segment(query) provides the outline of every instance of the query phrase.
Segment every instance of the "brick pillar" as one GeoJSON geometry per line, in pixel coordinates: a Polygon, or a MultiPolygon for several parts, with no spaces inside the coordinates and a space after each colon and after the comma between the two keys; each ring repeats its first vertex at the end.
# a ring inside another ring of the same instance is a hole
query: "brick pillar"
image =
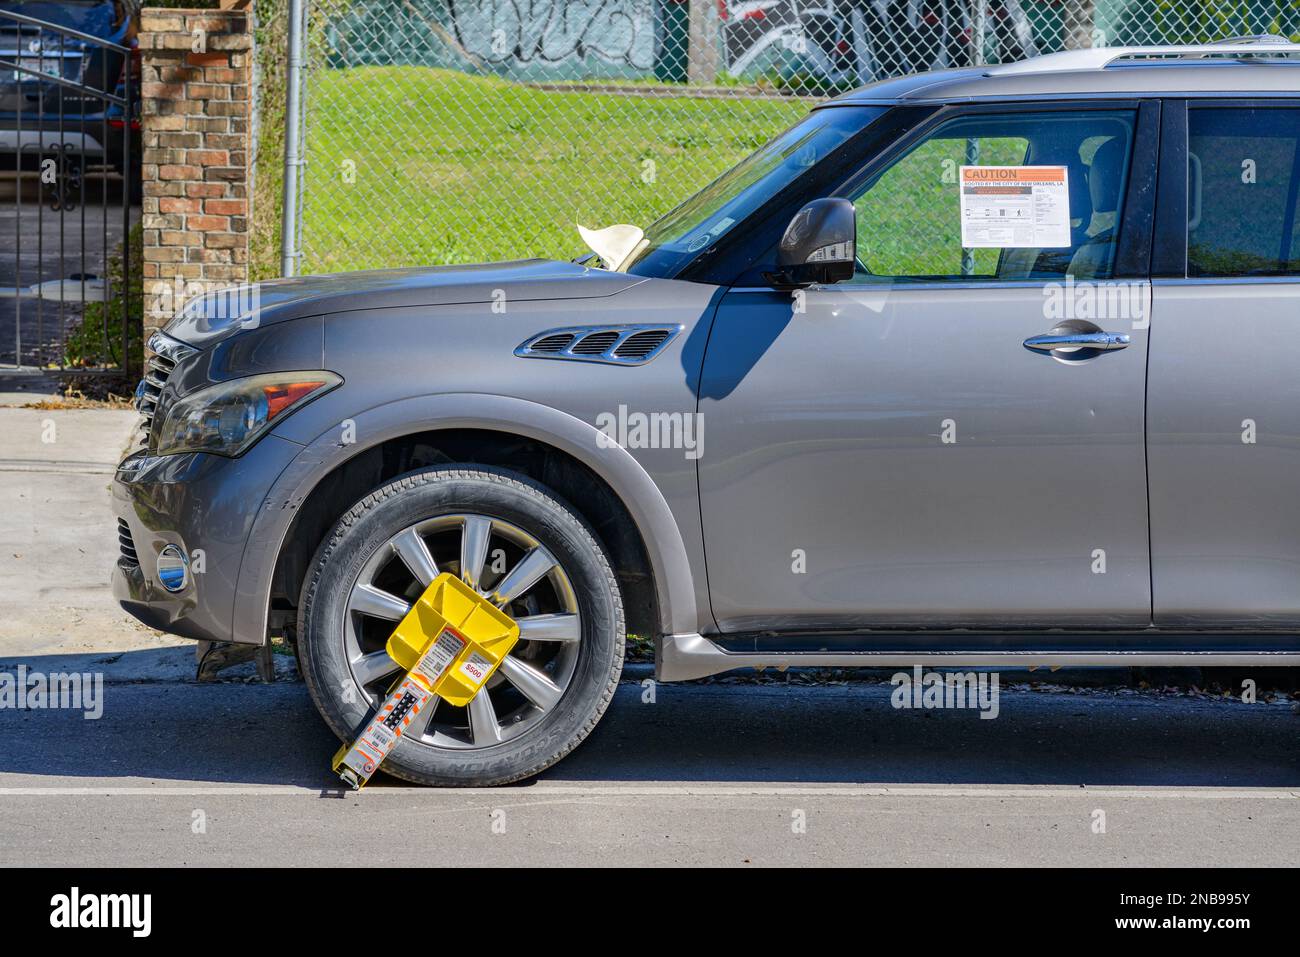
{"type": "Polygon", "coordinates": [[[195,293],[247,281],[249,252],[251,127],[252,39],[250,16],[246,11],[144,8],[140,32],[143,169],[142,230],[146,336],[195,293]]]}

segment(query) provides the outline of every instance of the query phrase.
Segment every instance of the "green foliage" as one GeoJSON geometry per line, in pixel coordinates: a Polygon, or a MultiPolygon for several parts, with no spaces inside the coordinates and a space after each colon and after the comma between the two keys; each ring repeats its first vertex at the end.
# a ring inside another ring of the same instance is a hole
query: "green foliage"
{"type": "Polygon", "coordinates": [[[130,267],[129,291],[123,279],[124,259],[120,242],[110,258],[108,277],[111,295],[107,301],[86,303],[81,321],[66,335],[63,365],[68,368],[107,366],[123,369],[123,323],[125,319],[128,334],[126,343],[129,368],[136,374],[142,369],[143,331],[142,232],[138,223],[129,233],[130,267]]]}
{"type": "Polygon", "coordinates": [[[1117,42],[1196,44],[1261,33],[1288,36],[1293,40],[1300,39],[1300,0],[1160,0],[1148,0],[1129,5],[1121,18],[1117,42]]]}

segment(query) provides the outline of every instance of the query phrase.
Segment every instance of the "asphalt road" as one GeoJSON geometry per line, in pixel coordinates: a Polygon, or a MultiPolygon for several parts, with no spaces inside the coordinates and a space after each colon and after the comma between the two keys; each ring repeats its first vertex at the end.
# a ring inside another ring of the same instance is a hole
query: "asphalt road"
{"type": "Polygon", "coordinates": [[[971,711],[900,711],[890,708],[888,685],[660,685],[654,703],[644,703],[641,685],[627,681],[595,734],[569,758],[530,784],[494,790],[427,790],[380,779],[358,795],[336,790],[327,765],[336,743],[316,717],[302,684],[127,684],[106,686],[103,718],[88,722],[77,711],[0,711],[0,854],[13,864],[68,865],[450,863],[520,864],[1177,865],[1293,865],[1300,842],[1300,718],[1288,704],[1252,704],[1102,691],[1069,694],[1003,690],[999,718],[984,721],[971,711]]]}

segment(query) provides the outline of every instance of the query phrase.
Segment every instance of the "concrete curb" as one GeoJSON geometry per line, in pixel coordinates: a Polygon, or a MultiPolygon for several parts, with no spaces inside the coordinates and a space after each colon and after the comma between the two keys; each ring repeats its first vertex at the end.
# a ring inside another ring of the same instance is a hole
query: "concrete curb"
{"type": "MultiPolygon", "coordinates": [[[[1063,668],[1053,672],[1048,668],[1026,669],[954,668],[950,671],[997,671],[1004,683],[1018,684],[1036,682],[1082,687],[1104,687],[1133,685],[1135,680],[1132,669],[1126,667],[1104,668],[1063,668]]],[[[761,673],[749,668],[724,673],[702,681],[733,679],[757,679],[768,683],[780,681],[786,675],[792,679],[826,681],[831,674],[836,681],[879,683],[886,682],[902,668],[874,668],[832,669],[791,667],[782,672],[775,668],[766,668],[761,673]]],[[[623,679],[639,681],[654,677],[654,664],[647,662],[630,662],[624,665],[623,679]]],[[[1181,683],[1199,681],[1199,669],[1189,668],[1180,678],[1181,683]]]]}

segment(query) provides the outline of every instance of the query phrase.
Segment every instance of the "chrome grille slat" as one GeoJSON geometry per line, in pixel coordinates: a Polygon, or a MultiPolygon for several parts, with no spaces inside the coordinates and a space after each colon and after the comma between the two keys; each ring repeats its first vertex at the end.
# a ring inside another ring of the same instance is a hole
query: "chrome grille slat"
{"type": "Polygon", "coordinates": [[[531,347],[534,352],[559,352],[571,345],[574,339],[573,334],[564,334],[546,336],[536,341],[531,347]]]}
{"type": "Polygon", "coordinates": [[[126,559],[133,564],[139,564],[138,557],[129,525],[124,519],[118,518],[118,532],[119,546],[122,557],[126,559]]]}
{"type": "Polygon", "coordinates": [[[149,356],[144,377],[136,388],[135,407],[142,417],[142,432],[145,445],[149,443],[153,428],[153,420],[160,398],[169,378],[180,360],[197,353],[197,349],[166,336],[160,332],[155,332],[148,341],[149,356]]]}
{"type": "Polygon", "coordinates": [[[624,338],[613,350],[613,354],[619,358],[631,359],[635,358],[639,359],[647,356],[664,343],[668,336],[667,332],[663,330],[651,330],[634,333],[624,338]]]}
{"type": "Polygon", "coordinates": [[[606,330],[589,334],[581,337],[578,341],[567,348],[572,355],[593,356],[602,356],[615,346],[619,338],[619,334],[615,331],[606,330]]]}

